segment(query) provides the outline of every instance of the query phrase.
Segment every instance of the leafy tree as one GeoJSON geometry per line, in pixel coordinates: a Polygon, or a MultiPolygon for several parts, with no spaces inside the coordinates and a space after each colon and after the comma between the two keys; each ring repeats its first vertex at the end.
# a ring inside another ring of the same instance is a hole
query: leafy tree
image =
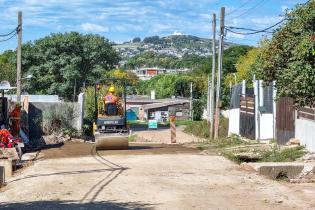
{"type": "Polygon", "coordinates": [[[265,80],[276,80],[277,96],[288,96],[293,98],[298,105],[302,106],[306,105],[315,106],[315,58],[312,52],[315,48],[315,42],[313,38],[315,33],[315,2],[310,0],[307,4],[299,5],[286,15],[287,22],[275,32],[270,42],[263,48],[259,61],[259,65],[262,75],[265,80]]]}
{"type": "Polygon", "coordinates": [[[235,66],[237,62],[240,57],[246,55],[247,52],[253,48],[253,47],[245,45],[239,45],[237,46],[233,46],[225,50],[224,51],[224,55],[222,63],[223,69],[223,74],[232,73],[236,72],[236,68],[235,66]]]}
{"type": "Polygon", "coordinates": [[[149,36],[151,37],[146,37],[144,38],[143,43],[150,43],[157,44],[161,43],[161,41],[159,37],[160,36],[149,36]]]}
{"type": "Polygon", "coordinates": [[[241,80],[245,80],[249,82],[250,83],[256,70],[256,65],[259,54],[260,56],[261,49],[259,48],[254,48],[249,51],[248,51],[246,55],[240,57],[237,62],[236,65],[236,72],[235,78],[234,76],[233,74],[229,74],[225,77],[225,81],[226,85],[230,85],[230,81],[233,85],[235,81],[235,79],[236,76],[236,81],[237,83],[243,81],[241,80]]]}
{"type": "Polygon", "coordinates": [[[118,63],[119,59],[118,55],[107,40],[101,36],[89,34],[85,35],[75,32],[61,34],[61,33],[51,35],[35,41],[36,42],[29,42],[23,45],[22,70],[31,74],[37,79],[27,82],[27,90],[32,93],[53,94],[57,94],[69,100],[72,96],[74,87],[76,84],[77,92],[84,82],[88,83],[92,83],[103,76],[105,72],[113,68],[114,65],[118,63]]]}
{"type": "Polygon", "coordinates": [[[134,43],[136,43],[141,42],[141,38],[140,37],[136,37],[131,41],[134,43]]]}
{"type": "Polygon", "coordinates": [[[11,86],[15,86],[16,80],[16,54],[14,51],[10,50],[3,52],[0,56],[0,67],[1,81],[6,80],[10,82],[11,86]]]}

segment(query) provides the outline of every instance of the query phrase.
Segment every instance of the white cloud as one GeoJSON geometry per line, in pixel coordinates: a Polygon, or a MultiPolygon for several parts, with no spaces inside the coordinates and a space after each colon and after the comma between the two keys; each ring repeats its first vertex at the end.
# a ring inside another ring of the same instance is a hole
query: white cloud
{"type": "Polygon", "coordinates": [[[108,27],[106,27],[99,25],[91,23],[85,23],[81,24],[81,26],[82,30],[86,32],[101,33],[107,32],[109,31],[108,27]]]}
{"type": "Polygon", "coordinates": [[[179,35],[177,36],[185,35],[183,33],[175,31],[175,32],[172,33],[172,35],[179,35]]]}

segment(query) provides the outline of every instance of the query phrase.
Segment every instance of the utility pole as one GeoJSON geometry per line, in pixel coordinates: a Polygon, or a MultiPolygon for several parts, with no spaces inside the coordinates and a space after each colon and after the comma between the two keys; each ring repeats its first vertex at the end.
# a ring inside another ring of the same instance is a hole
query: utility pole
{"type": "Polygon", "coordinates": [[[193,94],[192,87],[192,82],[190,82],[190,118],[193,122],[193,104],[192,106],[193,100],[193,96],[192,92],[193,94]]]}
{"type": "Polygon", "coordinates": [[[211,96],[211,82],[210,73],[208,74],[207,89],[207,112],[206,119],[210,124],[210,112],[211,96]]]}
{"type": "Polygon", "coordinates": [[[22,13],[20,10],[18,13],[18,25],[17,29],[18,37],[17,57],[17,79],[16,83],[17,89],[17,103],[21,103],[21,53],[22,35],[22,13]]]}
{"type": "Polygon", "coordinates": [[[76,98],[76,79],[75,77],[74,85],[74,89],[73,98],[73,102],[75,102],[76,98]]]}
{"type": "Polygon", "coordinates": [[[216,101],[215,123],[214,136],[215,139],[218,138],[219,130],[220,110],[221,104],[220,98],[221,90],[221,80],[222,68],[222,64],[224,45],[224,32],[225,26],[224,28],[225,11],[225,7],[221,7],[220,22],[220,33],[219,46],[218,65],[217,82],[216,101]]]}
{"type": "Polygon", "coordinates": [[[210,136],[211,140],[213,138],[214,130],[214,118],[215,96],[215,79],[216,61],[216,15],[217,14],[213,13],[212,30],[213,28],[212,51],[212,74],[210,92],[210,102],[211,100],[210,107],[210,136]]]}

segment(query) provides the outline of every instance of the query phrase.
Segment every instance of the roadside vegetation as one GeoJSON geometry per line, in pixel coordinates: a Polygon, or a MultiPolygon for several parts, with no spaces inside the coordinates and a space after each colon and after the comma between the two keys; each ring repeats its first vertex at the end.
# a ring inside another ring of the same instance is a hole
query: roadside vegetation
{"type": "MultiPolygon", "coordinates": [[[[209,139],[210,135],[210,123],[205,120],[201,121],[194,121],[187,125],[185,129],[184,130],[185,132],[204,139],[209,139]]],[[[228,133],[228,119],[223,117],[220,117],[220,123],[219,136],[220,138],[224,138],[227,137],[228,133]]]]}

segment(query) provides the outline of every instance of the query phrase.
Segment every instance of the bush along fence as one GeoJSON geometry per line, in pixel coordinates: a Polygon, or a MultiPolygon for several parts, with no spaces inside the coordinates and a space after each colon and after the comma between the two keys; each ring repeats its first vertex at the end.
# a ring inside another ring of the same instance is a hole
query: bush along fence
{"type": "Polygon", "coordinates": [[[266,83],[260,80],[253,80],[253,88],[246,88],[246,81],[244,81],[240,84],[236,84],[232,89],[229,113],[229,135],[236,134],[254,140],[267,140],[274,139],[278,144],[282,145],[286,144],[290,139],[295,138],[299,140],[301,145],[305,146],[309,150],[315,152],[315,109],[310,107],[303,107],[297,108],[294,104],[294,99],[287,97],[281,97],[277,99],[276,98],[275,82],[271,83],[266,83]]]}
{"type": "Polygon", "coordinates": [[[78,97],[78,102],[64,102],[60,101],[48,102],[29,102],[28,109],[28,119],[29,135],[30,139],[39,139],[43,135],[50,134],[54,132],[63,132],[67,134],[78,133],[82,132],[84,109],[84,93],[80,93],[78,97]]]}

